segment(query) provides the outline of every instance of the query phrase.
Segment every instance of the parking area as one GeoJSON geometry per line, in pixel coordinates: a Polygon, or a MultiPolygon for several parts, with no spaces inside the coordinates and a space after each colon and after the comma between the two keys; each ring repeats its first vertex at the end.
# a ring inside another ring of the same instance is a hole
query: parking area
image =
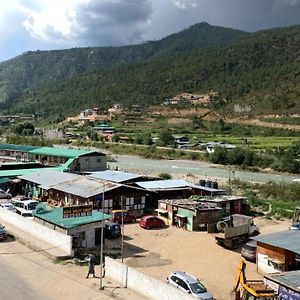
{"type": "MultiPolygon", "coordinates": [[[[227,250],[217,245],[213,236],[205,232],[190,232],[180,228],[170,227],[163,229],[146,230],[139,227],[137,223],[125,225],[124,254],[124,262],[140,271],[160,280],[165,281],[168,275],[174,271],[185,271],[190,273],[199,278],[200,280],[214,296],[217,300],[224,300],[231,299],[230,293],[233,286],[237,267],[241,258],[240,253],[240,249],[233,251],[227,250]]],[[[268,220],[261,218],[257,218],[256,223],[260,226],[262,234],[267,233],[285,230],[289,227],[289,222],[268,220]]],[[[256,271],[256,264],[249,262],[247,266],[246,274],[249,279],[260,279],[261,277],[256,271]]],[[[113,245],[115,247],[121,243],[121,239],[110,241],[106,246],[113,245]]]]}

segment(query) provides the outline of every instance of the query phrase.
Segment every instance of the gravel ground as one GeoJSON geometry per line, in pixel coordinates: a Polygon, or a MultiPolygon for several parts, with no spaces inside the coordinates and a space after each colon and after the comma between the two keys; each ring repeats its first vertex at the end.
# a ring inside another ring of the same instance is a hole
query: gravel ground
{"type": "MultiPolygon", "coordinates": [[[[138,270],[143,272],[160,280],[165,281],[167,276],[172,272],[178,270],[187,271],[200,279],[217,300],[225,300],[232,299],[231,291],[233,286],[237,267],[241,258],[240,253],[240,249],[233,251],[227,250],[217,245],[213,236],[205,232],[190,232],[177,228],[173,227],[157,230],[145,230],[139,227],[138,224],[127,224],[125,228],[124,255],[124,262],[138,270]]],[[[257,218],[256,223],[260,226],[262,234],[285,230],[289,227],[289,221],[275,221],[262,218],[257,218]]],[[[246,273],[249,279],[262,279],[261,275],[257,274],[255,263],[248,262],[246,273]]],[[[110,243],[120,244],[120,240],[111,242],[110,243]]]]}

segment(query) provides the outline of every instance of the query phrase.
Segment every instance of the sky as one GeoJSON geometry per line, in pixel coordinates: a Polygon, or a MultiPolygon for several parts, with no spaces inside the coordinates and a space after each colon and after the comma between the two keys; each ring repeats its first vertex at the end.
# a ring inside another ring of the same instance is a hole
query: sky
{"type": "Polygon", "coordinates": [[[214,25],[238,29],[251,32],[276,27],[300,24],[300,0],[0,0],[0,62],[9,59],[28,51],[63,49],[76,47],[117,46],[140,43],[150,40],[158,40],[170,34],[177,32],[194,24],[204,22],[214,25]]]}

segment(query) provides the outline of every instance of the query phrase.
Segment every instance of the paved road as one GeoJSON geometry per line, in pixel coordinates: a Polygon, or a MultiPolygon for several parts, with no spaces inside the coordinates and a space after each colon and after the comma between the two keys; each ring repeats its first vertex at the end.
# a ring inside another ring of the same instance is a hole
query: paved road
{"type": "Polygon", "coordinates": [[[14,270],[6,263],[1,260],[0,263],[0,281],[1,299],[21,300],[25,299],[29,299],[36,300],[41,299],[30,287],[15,270],[14,270]]]}
{"type": "MultiPolygon", "coordinates": [[[[11,240],[0,242],[0,291],[1,289],[0,299],[19,300],[63,300],[68,299],[77,300],[105,300],[118,299],[127,300],[131,299],[140,300],[146,299],[128,289],[122,288],[119,284],[112,281],[108,278],[103,279],[103,283],[106,288],[102,291],[99,290],[99,277],[86,279],[87,266],[80,267],[71,263],[69,264],[54,263],[41,253],[32,250],[17,241],[11,240]]],[[[100,273],[99,266],[96,266],[96,274],[100,273]]]]}

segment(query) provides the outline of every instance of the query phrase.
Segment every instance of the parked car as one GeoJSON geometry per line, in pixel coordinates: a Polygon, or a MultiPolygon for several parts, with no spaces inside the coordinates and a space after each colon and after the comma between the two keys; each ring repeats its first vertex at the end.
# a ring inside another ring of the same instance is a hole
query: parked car
{"type": "Polygon", "coordinates": [[[33,220],[34,218],[34,217],[31,211],[22,211],[20,215],[30,220],[33,220]]]}
{"type": "Polygon", "coordinates": [[[213,300],[213,297],[211,293],[207,291],[207,290],[203,284],[195,277],[185,272],[178,272],[178,271],[170,274],[167,278],[167,283],[181,290],[186,293],[190,294],[196,298],[204,300],[213,300]]]}
{"type": "Polygon", "coordinates": [[[113,222],[122,223],[122,214],[123,216],[123,222],[126,223],[131,223],[136,222],[136,217],[128,212],[127,210],[112,210],[111,213],[112,216],[111,221],[113,222]]]}
{"type": "Polygon", "coordinates": [[[251,240],[242,247],[241,252],[241,256],[250,261],[255,262],[256,260],[256,254],[257,242],[255,240],[251,240]]]}
{"type": "Polygon", "coordinates": [[[139,222],[139,226],[146,229],[157,228],[164,228],[165,226],[165,222],[161,219],[156,216],[150,215],[146,215],[148,216],[143,216],[139,222]]]}
{"type": "Polygon", "coordinates": [[[5,231],[5,226],[4,226],[0,224],[0,241],[3,240],[7,239],[8,234],[6,230],[5,231]]]}
{"type": "Polygon", "coordinates": [[[0,199],[9,199],[13,196],[9,193],[4,191],[5,190],[0,189],[0,199]]]}
{"type": "Polygon", "coordinates": [[[11,203],[5,202],[4,203],[0,203],[0,207],[4,209],[9,210],[15,212],[16,210],[15,206],[11,203]]]}
{"type": "Polygon", "coordinates": [[[296,231],[300,230],[300,222],[296,222],[292,224],[289,228],[291,230],[296,231]]]}
{"type": "Polygon", "coordinates": [[[105,225],[105,237],[109,239],[119,238],[121,235],[121,229],[119,223],[111,222],[106,222],[105,225]]]}

